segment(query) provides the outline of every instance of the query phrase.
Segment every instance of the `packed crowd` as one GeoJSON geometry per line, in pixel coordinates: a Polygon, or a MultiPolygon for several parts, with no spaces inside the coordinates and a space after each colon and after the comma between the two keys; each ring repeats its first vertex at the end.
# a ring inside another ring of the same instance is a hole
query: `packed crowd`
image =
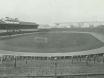
{"type": "MultiPolygon", "coordinates": [[[[72,56],[54,56],[50,57],[30,56],[19,56],[5,55],[0,57],[0,74],[18,74],[22,75],[26,76],[24,75],[39,76],[46,76],[63,75],[77,74],[82,73],[91,73],[95,72],[95,70],[101,69],[98,67],[100,67],[104,66],[104,55],[103,53],[101,54],[88,55],[72,56]]],[[[104,72],[103,70],[102,72],[104,72]]]]}

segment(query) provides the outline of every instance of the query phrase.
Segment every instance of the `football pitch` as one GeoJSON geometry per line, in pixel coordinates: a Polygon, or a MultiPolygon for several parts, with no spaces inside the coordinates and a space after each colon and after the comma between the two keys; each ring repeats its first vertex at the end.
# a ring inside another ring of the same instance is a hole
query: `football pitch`
{"type": "Polygon", "coordinates": [[[88,33],[84,33],[72,32],[66,32],[68,33],[64,32],[39,32],[35,33],[28,35],[18,37],[14,37],[6,39],[0,40],[0,50],[12,51],[19,52],[27,52],[42,53],[56,53],[71,52],[83,51],[95,49],[99,48],[103,46],[104,46],[104,43],[102,42],[92,35],[88,33]]]}

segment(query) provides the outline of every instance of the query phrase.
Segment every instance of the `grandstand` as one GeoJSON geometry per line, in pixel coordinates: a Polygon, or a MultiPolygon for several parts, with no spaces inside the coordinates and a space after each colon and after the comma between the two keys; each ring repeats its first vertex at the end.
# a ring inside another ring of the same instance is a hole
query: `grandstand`
{"type": "Polygon", "coordinates": [[[33,22],[27,22],[21,21],[17,18],[14,18],[6,17],[2,19],[0,19],[0,36],[11,35],[17,34],[28,33],[32,32],[37,31],[37,29],[39,25],[33,22]]]}

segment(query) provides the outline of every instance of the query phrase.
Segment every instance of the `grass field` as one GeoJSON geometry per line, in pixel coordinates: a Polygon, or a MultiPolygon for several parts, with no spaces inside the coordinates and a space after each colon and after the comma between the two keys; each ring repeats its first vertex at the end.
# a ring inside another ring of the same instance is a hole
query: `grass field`
{"type": "Polygon", "coordinates": [[[65,33],[60,32],[62,33],[58,32],[57,33],[55,32],[44,32],[40,33],[34,33],[30,35],[18,37],[6,39],[0,41],[0,49],[3,50],[13,51],[24,52],[30,52],[45,53],[43,52],[48,53],[64,52],[72,52],[81,51],[95,49],[103,46],[104,44],[104,43],[99,40],[93,36],[87,33],[73,33],[71,32],[67,33],[63,32],[65,33]]]}

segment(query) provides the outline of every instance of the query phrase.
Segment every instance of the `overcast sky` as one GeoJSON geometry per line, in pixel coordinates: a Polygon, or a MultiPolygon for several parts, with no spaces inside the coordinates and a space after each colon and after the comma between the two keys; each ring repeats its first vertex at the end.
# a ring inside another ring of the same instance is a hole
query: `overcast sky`
{"type": "Polygon", "coordinates": [[[42,24],[47,24],[57,22],[61,22],[78,21],[83,21],[81,20],[90,21],[99,21],[99,20],[103,21],[104,19],[104,0],[0,0],[0,17],[7,17],[5,16],[13,17],[17,17],[21,19],[21,20],[30,21],[36,22],[42,24]]]}

